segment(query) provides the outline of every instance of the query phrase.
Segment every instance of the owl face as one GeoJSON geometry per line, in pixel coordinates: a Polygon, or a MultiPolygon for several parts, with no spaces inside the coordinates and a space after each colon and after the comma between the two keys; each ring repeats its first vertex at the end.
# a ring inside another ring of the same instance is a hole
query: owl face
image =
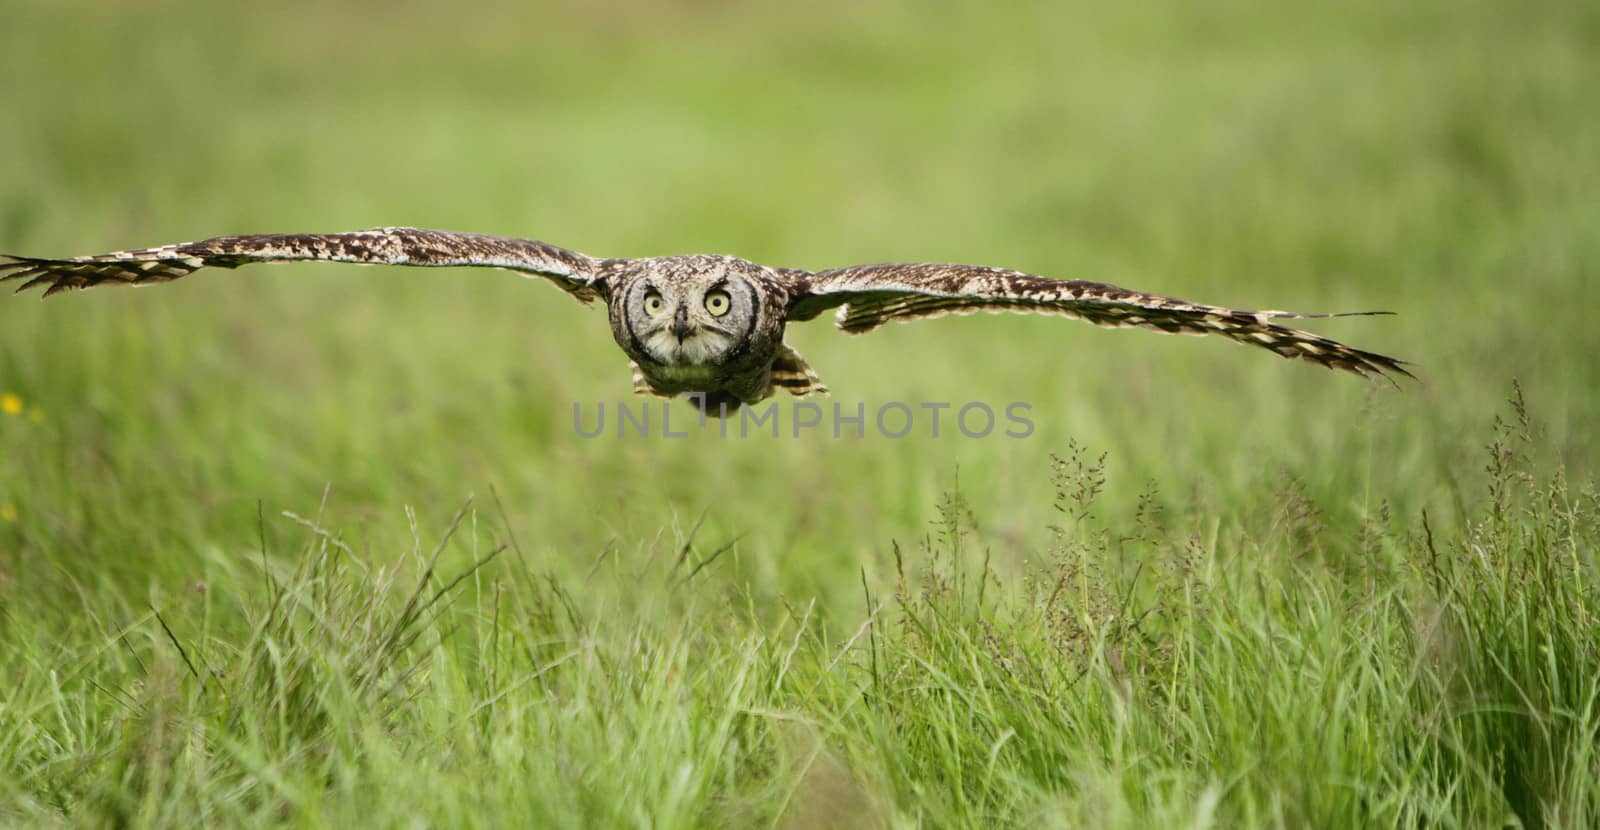
{"type": "Polygon", "coordinates": [[[641,271],[630,283],[624,298],[624,320],[635,345],[652,359],[666,366],[702,366],[719,364],[749,338],[757,318],[757,292],[746,276],[720,262],[685,258],[677,268],[641,271]]]}

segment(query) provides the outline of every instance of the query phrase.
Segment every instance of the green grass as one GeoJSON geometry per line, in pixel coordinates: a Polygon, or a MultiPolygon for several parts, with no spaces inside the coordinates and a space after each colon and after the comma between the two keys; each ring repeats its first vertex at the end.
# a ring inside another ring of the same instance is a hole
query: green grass
{"type": "Polygon", "coordinates": [[[461,13],[419,3],[343,8],[0,0],[5,126],[0,137],[0,251],[61,256],[246,231],[331,230],[404,223],[533,236],[605,256],[715,250],[802,268],[909,259],[979,261],[1243,307],[1397,311],[1400,316],[1326,321],[1318,331],[1417,362],[1421,383],[1381,387],[1223,344],[1018,317],[947,318],[846,339],[818,321],[789,333],[843,404],[1027,401],[1037,429],[1027,439],[904,438],[578,438],[570,407],[630,400],[628,371],[599,313],[509,274],[303,265],[200,276],[161,288],[0,300],[0,582],[0,825],[1292,826],[1592,826],[1600,821],[1600,502],[1600,360],[1591,294],[1600,280],[1600,114],[1600,16],[1587,3],[1360,3],[1289,10],[1232,2],[1129,7],[1049,4],[699,4],[675,10],[615,0],[572,10],[489,3],[461,13]]]}

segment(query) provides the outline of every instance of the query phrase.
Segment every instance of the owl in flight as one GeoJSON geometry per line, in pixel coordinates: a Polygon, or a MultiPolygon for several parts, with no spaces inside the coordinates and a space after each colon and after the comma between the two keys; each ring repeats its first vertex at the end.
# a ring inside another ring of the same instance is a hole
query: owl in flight
{"type": "Polygon", "coordinates": [[[1373,377],[1410,376],[1403,361],[1274,323],[1274,319],[1343,316],[1242,310],[1203,305],[1089,281],[1054,279],[986,266],[939,264],[873,264],[818,271],[769,267],[730,256],[696,255],[602,259],[532,240],[394,226],[346,233],[229,236],[167,246],[59,259],[8,256],[0,264],[0,281],[24,280],[18,291],[42,285],[45,295],[105,284],[146,285],[180,278],[204,267],[236,268],[247,263],[310,260],[409,266],[479,266],[501,268],[545,278],[581,302],[606,301],[613,338],[633,363],[635,392],[666,397],[685,395],[703,412],[717,416],[770,397],[779,386],[797,397],[828,391],[801,356],[783,342],[786,325],[837,308],[836,325],[850,335],[870,331],[885,323],[983,311],[1054,314],[1108,327],[1135,327],[1170,333],[1211,334],[1294,358],[1373,377]]]}

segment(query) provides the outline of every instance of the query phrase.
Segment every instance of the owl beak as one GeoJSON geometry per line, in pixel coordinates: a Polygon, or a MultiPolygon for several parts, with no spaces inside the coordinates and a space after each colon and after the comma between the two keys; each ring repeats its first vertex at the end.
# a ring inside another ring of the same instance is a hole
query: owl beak
{"type": "Polygon", "coordinates": [[[671,330],[680,343],[690,334],[692,330],[687,319],[687,309],[683,306],[679,306],[671,330]]]}

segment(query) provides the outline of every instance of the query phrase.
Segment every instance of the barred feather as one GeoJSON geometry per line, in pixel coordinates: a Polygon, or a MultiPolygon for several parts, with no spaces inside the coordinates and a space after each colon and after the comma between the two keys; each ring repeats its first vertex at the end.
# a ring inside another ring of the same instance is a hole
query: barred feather
{"type": "Polygon", "coordinates": [[[829,390],[810,366],[794,349],[785,344],[779,343],[778,352],[771,371],[771,381],[774,388],[782,388],[797,397],[805,397],[814,394],[828,394],[829,390]]]}
{"type": "Polygon", "coordinates": [[[882,264],[851,267],[795,277],[806,281],[808,287],[791,309],[791,319],[810,319],[828,308],[838,307],[837,326],[848,334],[864,333],[889,322],[988,312],[1042,313],[1074,318],[1109,328],[1137,327],[1166,333],[1220,336],[1239,343],[1268,349],[1283,357],[1303,360],[1372,377],[1411,376],[1404,361],[1378,353],[1357,349],[1331,339],[1274,323],[1275,319],[1316,318],[1384,314],[1388,312],[1359,312],[1352,314],[1305,314],[1274,310],[1252,311],[1205,305],[1084,280],[1054,280],[1021,272],[978,266],[934,264],[882,264]]]}
{"type": "Polygon", "coordinates": [[[235,268],[249,263],[317,260],[355,263],[415,266],[478,266],[502,268],[545,277],[586,303],[600,294],[596,283],[601,265],[597,259],[538,241],[418,228],[376,228],[348,233],[229,236],[158,247],[60,259],[36,258],[5,255],[9,262],[0,262],[0,282],[22,280],[19,292],[42,286],[46,297],[63,291],[107,284],[145,285],[178,279],[204,267],[235,268]]]}

